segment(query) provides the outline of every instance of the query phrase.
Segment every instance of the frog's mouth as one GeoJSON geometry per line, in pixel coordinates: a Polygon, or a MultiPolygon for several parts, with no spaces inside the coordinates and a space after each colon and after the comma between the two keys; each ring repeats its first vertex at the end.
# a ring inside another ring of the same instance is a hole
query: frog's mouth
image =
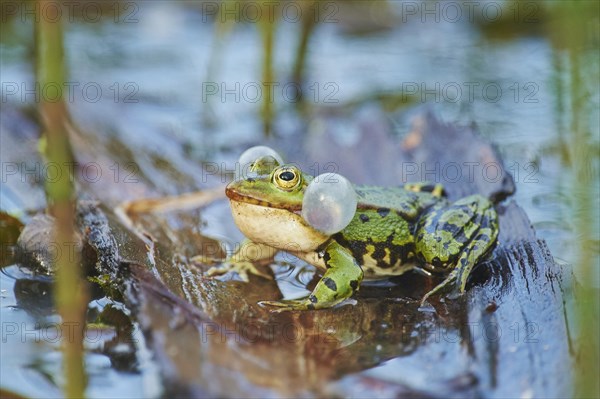
{"type": "Polygon", "coordinates": [[[301,214],[302,207],[301,204],[296,205],[294,204],[287,204],[284,206],[281,204],[268,201],[254,197],[251,195],[243,195],[234,189],[227,185],[225,192],[226,196],[232,201],[240,202],[266,207],[286,210],[297,214],[301,214]]]}

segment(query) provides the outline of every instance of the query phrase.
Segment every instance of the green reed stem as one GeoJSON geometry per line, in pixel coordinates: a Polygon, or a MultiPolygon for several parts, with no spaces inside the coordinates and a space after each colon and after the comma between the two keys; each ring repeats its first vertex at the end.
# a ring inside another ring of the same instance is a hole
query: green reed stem
{"type": "Polygon", "coordinates": [[[309,40],[312,33],[317,22],[316,19],[316,12],[314,8],[319,6],[312,0],[302,0],[298,2],[303,12],[301,30],[300,35],[300,39],[296,53],[295,58],[292,77],[293,81],[299,84],[304,84],[304,74],[309,40]]]}
{"type": "Polygon", "coordinates": [[[598,319],[599,301],[598,288],[593,281],[597,278],[598,254],[594,249],[593,243],[598,221],[597,198],[593,197],[594,188],[598,183],[598,174],[593,165],[597,160],[598,154],[593,151],[594,145],[591,130],[589,114],[597,111],[591,110],[589,101],[591,94],[599,85],[597,72],[588,66],[584,60],[588,35],[594,27],[593,23],[589,16],[598,13],[597,4],[585,2],[567,2],[560,18],[564,20],[563,28],[566,35],[570,65],[571,133],[571,159],[573,163],[574,222],[578,233],[578,255],[577,266],[581,280],[576,293],[577,302],[576,306],[578,330],[577,345],[578,350],[575,379],[575,396],[582,398],[596,398],[600,396],[599,372],[600,348],[599,342],[600,332],[600,324],[598,319]]]}
{"type": "Polygon", "coordinates": [[[262,10],[262,17],[259,23],[259,29],[261,33],[263,45],[263,57],[262,78],[264,89],[263,94],[263,100],[261,112],[264,128],[264,134],[268,137],[272,132],[272,125],[274,117],[274,90],[277,89],[274,70],[274,41],[276,25],[276,18],[272,3],[263,5],[262,10]]]}
{"type": "MultiPolygon", "coordinates": [[[[67,398],[83,398],[86,382],[83,360],[83,335],[85,324],[86,295],[79,268],[80,255],[75,249],[74,204],[75,193],[72,172],[73,159],[67,131],[68,121],[68,113],[64,100],[55,96],[64,86],[64,57],[62,28],[60,22],[52,22],[41,13],[37,15],[36,28],[36,70],[40,91],[39,111],[42,119],[46,144],[45,154],[48,164],[58,165],[60,174],[46,181],[47,200],[52,214],[56,219],[54,230],[54,238],[57,250],[56,261],[55,302],[62,321],[62,335],[63,367],[65,382],[64,393],[67,398]],[[51,91],[52,86],[59,87],[58,91],[51,91]]],[[[39,0],[39,10],[44,10],[48,0],[39,0]]]]}

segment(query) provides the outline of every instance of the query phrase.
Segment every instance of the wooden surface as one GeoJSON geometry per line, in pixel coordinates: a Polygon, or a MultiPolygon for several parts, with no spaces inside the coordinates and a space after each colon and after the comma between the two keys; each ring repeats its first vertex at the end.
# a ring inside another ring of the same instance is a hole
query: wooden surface
{"type": "MultiPolygon", "coordinates": [[[[354,304],[327,310],[272,314],[256,305],[256,301],[281,298],[279,286],[296,277],[286,274],[285,263],[280,258],[275,268],[277,282],[254,278],[250,282],[210,280],[202,276],[206,268],[192,265],[187,259],[203,249],[216,247],[219,241],[197,229],[207,219],[209,227],[222,222],[224,231],[239,239],[224,201],[200,210],[144,216],[134,220],[138,230],[135,234],[114,215],[113,209],[102,204],[103,193],[93,186],[85,188],[86,197],[99,198],[100,202],[80,201],[77,220],[89,259],[100,274],[108,276],[144,337],[138,337],[150,350],[159,368],[166,395],[239,397],[322,396],[417,397],[549,397],[570,395],[572,361],[570,335],[564,301],[571,280],[554,261],[544,241],[537,238],[524,211],[511,198],[497,205],[500,216],[500,239],[492,258],[476,269],[465,295],[455,300],[433,300],[435,311],[418,311],[418,299],[434,283],[419,275],[404,275],[383,286],[362,286],[354,304]]],[[[460,128],[442,123],[427,113],[416,118],[412,130],[401,139],[392,137],[385,122],[355,121],[361,136],[354,144],[327,154],[351,181],[364,183],[373,167],[379,175],[373,183],[390,184],[419,179],[417,174],[397,173],[410,167],[449,170],[448,164],[467,165],[474,173],[444,182],[451,199],[478,192],[500,201],[514,193],[514,184],[494,148],[477,134],[474,127],[460,128]],[[503,176],[485,175],[484,168],[500,167],[503,176]],[[373,157],[381,148],[381,156],[373,157]]],[[[333,141],[326,128],[321,137],[312,137],[293,153],[288,139],[265,144],[285,149],[303,164],[324,160],[333,141]]],[[[40,236],[26,231],[20,245],[28,248],[25,238],[40,236]]],[[[291,264],[303,269],[304,263],[292,259],[291,264]]],[[[307,284],[304,273],[297,280],[307,284]]]]}

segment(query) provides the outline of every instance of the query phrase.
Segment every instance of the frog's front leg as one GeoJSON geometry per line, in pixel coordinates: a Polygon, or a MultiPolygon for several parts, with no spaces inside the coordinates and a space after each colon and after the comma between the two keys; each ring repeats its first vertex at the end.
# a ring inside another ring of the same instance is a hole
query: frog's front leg
{"type": "MultiPolygon", "coordinates": [[[[256,263],[261,262],[272,261],[278,250],[265,244],[256,243],[246,238],[235,253],[224,261],[222,265],[211,267],[205,274],[211,277],[232,272],[238,274],[243,281],[249,282],[249,274],[253,274],[268,279],[272,279],[272,276],[256,267],[256,263]]],[[[207,259],[204,256],[200,255],[192,258],[191,261],[199,263],[206,263],[207,259]]]]}
{"type": "Polygon", "coordinates": [[[329,308],[351,297],[358,289],[363,278],[363,271],[354,258],[349,250],[332,240],[327,246],[324,251],[324,259],[327,270],[312,292],[307,298],[300,300],[264,301],[260,302],[261,305],[273,306],[279,308],[278,311],[293,310],[320,309],[329,308]]]}
{"type": "Polygon", "coordinates": [[[494,249],[499,231],[497,214],[491,202],[480,195],[473,195],[459,200],[446,207],[437,207],[426,213],[418,222],[416,232],[416,249],[418,257],[435,271],[444,271],[449,272],[445,280],[425,295],[422,300],[421,305],[432,295],[450,288],[461,294],[465,291],[465,287],[469,276],[474,266],[483,260],[494,249]]]}

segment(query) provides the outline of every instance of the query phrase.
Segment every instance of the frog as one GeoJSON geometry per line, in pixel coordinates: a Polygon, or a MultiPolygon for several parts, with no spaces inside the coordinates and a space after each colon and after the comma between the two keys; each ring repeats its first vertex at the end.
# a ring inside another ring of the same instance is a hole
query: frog
{"type": "Polygon", "coordinates": [[[496,245],[499,231],[498,216],[493,203],[480,194],[466,196],[453,202],[449,201],[442,185],[425,182],[390,187],[353,185],[357,198],[356,211],[348,225],[338,232],[325,233],[310,225],[302,216],[303,193],[315,178],[295,165],[281,162],[268,154],[253,161],[248,174],[234,180],[226,186],[225,193],[229,200],[234,221],[246,238],[237,251],[220,265],[214,266],[207,271],[209,278],[235,272],[246,283],[250,274],[270,279],[274,277],[257,267],[260,262],[271,262],[278,251],[285,251],[316,267],[323,274],[309,296],[301,299],[270,301],[260,301],[259,305],[278,311],[311,310],[332,308],[348,300],[358,291],[363,280],[377,280],[401,275],[409,271],[441,276],[443,280],[421,298],[420,305],[424,306],[432,295],[450,292],[452,297],[464,294],[468,278],[475,266],[489,257],[496,245]]]}

